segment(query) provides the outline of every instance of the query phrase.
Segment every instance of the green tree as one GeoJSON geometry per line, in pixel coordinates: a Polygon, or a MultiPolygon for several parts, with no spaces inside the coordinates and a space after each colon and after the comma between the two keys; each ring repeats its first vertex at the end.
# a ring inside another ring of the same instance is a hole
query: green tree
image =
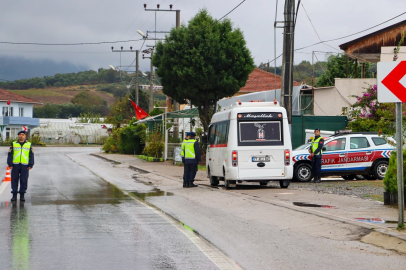
{"type": "Polygon", "coordinates": [[[161,78],[164,93],[182,104],[191,99],[192,104],[198,108],[200,117],[205,131],[207,131],[216,101],[224,97],[232,96],[240,90],[245,85],[249,75],[255,67],[250,52],[246,46],[243,34],[238,28],[234,29],[230,20],[226,19],[219,22],[209,15],[208,10],[204,9],[199,11],[195,17],[190,20],[188,25],[183,25],[177,29],[173,28],[169,36],[165,37],[165,43],[158,42],[154,56],[153,63],[157,68],[157,73],[161,78]]]}
{"type": "Polygon", "coordinates": [[[98,106],[102,105],[107,106],[107,102],[99,96],[94,96],[92,95],[88,92],[83,91],[76,95],[71,101],[73,104],[90,105],[98,106]]]}
{"type": "MultiPolygon", "coordinates": [[[[325,73],[320,76],[316,85],[318,87],[329,86],[334,85],[334,78],[347,78],[347,56],[343,54],[339,55],[330,55],[327,61],[326,68],[324,68],[325,73]]],[[[348,77],[353,78],[361,78],[361,65],[359,64],[357,68],[357,76],[355,76],[355,60],[349,57],[348,66],[348,70],[349,72],[348,77]]],[[[371,64],[367,63],[365,66],[365,70],[369,70],[371,64]]],[[[366,78],[370,78],[371,76],[370,72],[365,72],[366,78]]]]}

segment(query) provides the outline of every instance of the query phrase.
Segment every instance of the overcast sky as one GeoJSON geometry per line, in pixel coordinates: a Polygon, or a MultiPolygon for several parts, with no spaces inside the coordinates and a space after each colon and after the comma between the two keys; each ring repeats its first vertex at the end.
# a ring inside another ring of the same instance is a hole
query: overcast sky
{"type": "MultiPolygon", "coordinates": [[[[144,32],[155,29],[155,13],[144,11],[143,4],[148,2],[148,8],[155,8],[157,4],[161,4],[161,8],[168,8],[171,3],[175,9],[181,9],[181,23],[187,23],[201,8],[207,8],[213,17],[220,18],[243,0],[122,0],[118,1],[100,0],[35,0],[29,1],[15,0],[3,2],[0,11],[0,41],[5,42],[69,43],[82,42],[95,42],[140,39],[135,30],[139,29],[144,32]]],[[[322,40],[333,39],[360,31],[385,21],[406,11],[406,0],[302,0],[303,4],[322,40]]],[[[110,65],[120,66],[120,53],[111,53],[111,46],[118,48],[122,46],[128,50],[130,46],[139,49],[143,41],[124,43],[78,46],[44,46],[0,44],[0,55],[13,56],[21,56],[32,59],[51,59],[57,61],[69,61],[77,65],[84,65],[96,70],[100,67],[106,68],[110,65]]],[[[227,17],[244,32],[246,41],[256,64],[273,59],[274,53],[274,38],[275,0],[247,0],[227,17]]],[[[302,7],[300,5],[295,36],[295,48],[299,48],[319,41],[302,7]]],[[[168,30],[175,25],[175,12],[157,12],[157,30],[162,31],[168,30]]],[[[324,45],[318,45],[295,53],[295,65],[304,60],[311,60],[311,50],[334,52],[338,51],[324,45]]],[[[349,38],[328,43],[339,50],[338,45],[406,19],[406,14],[372,30],[349,38]]],[[[134,53],[121,53],[122,65],[129,65],[134,59],[134,53]]],[[[277,29],[276,49],[278,56],[282,50],[282,29],[277,29]]],[[[282,20],[284,1],[280,0],[278,10],[278,21],[282,20]]],[[[141,60],[140,69],[149,70],[149,59],[141,60]]],[[[320,54],[317,59],[324,60],[324,55],[320,54]]],[[[153,44],[152,40],[145,44],[153,44]]],[[[278,60],[277,65],[282,63],[278,60]]]]}

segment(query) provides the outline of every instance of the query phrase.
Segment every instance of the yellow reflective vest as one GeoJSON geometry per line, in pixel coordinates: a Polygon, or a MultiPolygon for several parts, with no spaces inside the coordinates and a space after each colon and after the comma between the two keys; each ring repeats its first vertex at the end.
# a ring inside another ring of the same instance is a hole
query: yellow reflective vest
{"type": "Polygon", "coordinates": [[[194,143],[197,141],[193,139],[190,139],[186,141],[183,144],[182,150],[184,154],[185,159],[195,159],[196,155],[195,154],[194,143]]]}
{"type": "Polygon", "coordinates": [[[29,142],[25,142],[22,147],[21,144],[16,141],[14,142],[13,143],[13,164],[17,164],[28,165],[29,163],[29,155],[31,147],[31,143],[29,142]]]}
{"type": "MultiPolygon", "coordinates": [[[[321,136],[315,140],[314,137],[311,142],[312,149],[312,153],[316,153],[315,152],[317,149],[319,145],[320,140],[323,138],[321,136]]],[[[320,150],[320,152],[314,155],[322,155],[322,150],[320,150]]]]}
{"type": "Polygon", "coordinates": [[[184,140],[181,145],[181,157],[184,158],[185,156],[184,149],[185,143],[189,140],[185,139],[184,140]]]}

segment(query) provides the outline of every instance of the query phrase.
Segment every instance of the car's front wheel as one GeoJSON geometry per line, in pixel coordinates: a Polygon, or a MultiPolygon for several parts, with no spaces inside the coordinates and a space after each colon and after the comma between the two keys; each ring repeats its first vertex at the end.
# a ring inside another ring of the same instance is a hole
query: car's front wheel
{"type": "Polygon", "coordinates": [[[312,176],[312,170],[310,165],[306,163],[302,163],[298,165],[297,165],[294,171],[294,177],[297,181],[304,182],[308,182],[311,180],[312,176]]]}
{"type": "Polygon", "coordinates": [[[386,161],[380,161],[374,166],[373,173],[373,177],[374,175],[376,179],[381,180],[384,178],[386,173],[388,169],[388,164],[390,164],[386,161]]]}

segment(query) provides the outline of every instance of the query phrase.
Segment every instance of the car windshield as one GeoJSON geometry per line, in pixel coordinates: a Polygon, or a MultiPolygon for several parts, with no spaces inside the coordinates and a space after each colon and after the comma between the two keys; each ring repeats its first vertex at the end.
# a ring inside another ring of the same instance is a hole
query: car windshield
{"type": "Polygon", "coordinates": [[[300,150],[307,149],[311,144],[312,143],[307,143],[302,145],[301,145],[298,147],[293,150],[300,150]]]}

